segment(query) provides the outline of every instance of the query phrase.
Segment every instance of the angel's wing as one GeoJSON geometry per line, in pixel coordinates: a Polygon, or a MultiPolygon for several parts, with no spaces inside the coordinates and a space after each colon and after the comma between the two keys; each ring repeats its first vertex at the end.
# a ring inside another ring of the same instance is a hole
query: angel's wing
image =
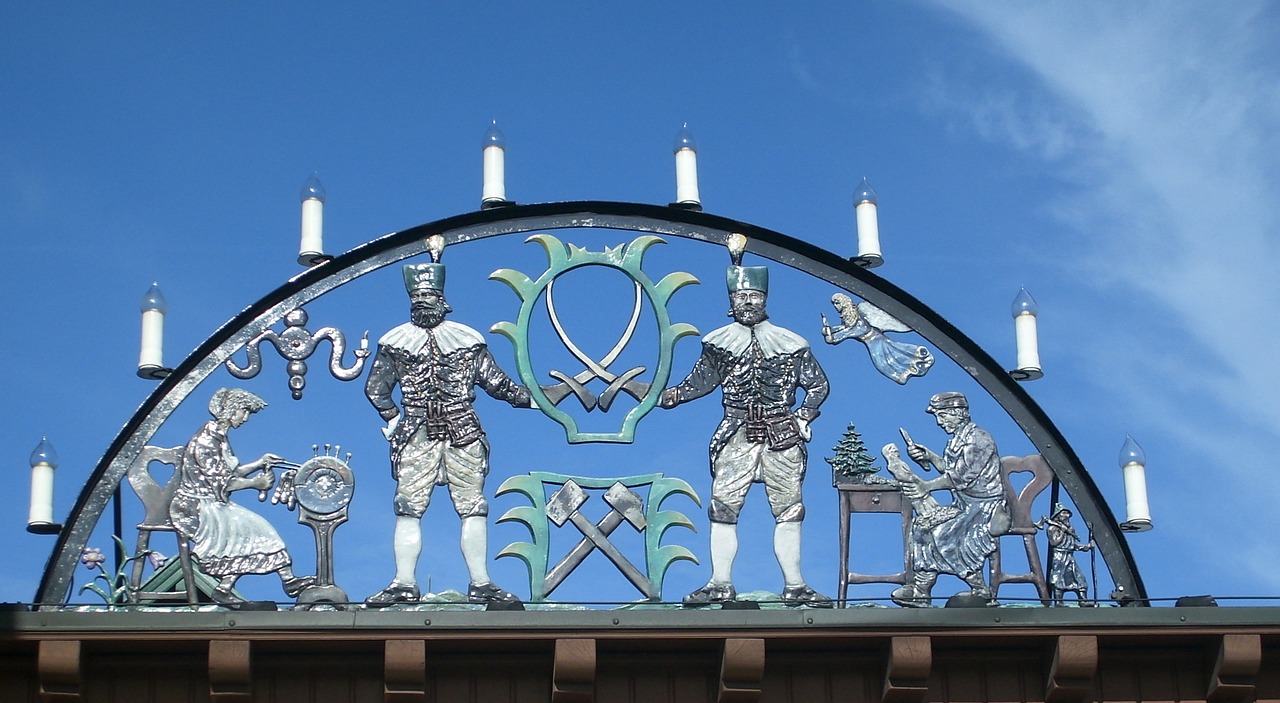
{"type": "Polygon", "coordinates": [[[868,302],[864,301],[857,304],[857,308],[861,315],[874,327],[885,332],[910,332],[914,330],[886,312],[868,302]]]}

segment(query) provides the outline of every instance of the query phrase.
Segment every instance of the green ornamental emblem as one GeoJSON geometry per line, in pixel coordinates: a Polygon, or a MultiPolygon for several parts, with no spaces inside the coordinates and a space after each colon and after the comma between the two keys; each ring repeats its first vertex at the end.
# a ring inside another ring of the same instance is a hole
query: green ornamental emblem
{"type": "Polygon", "coordinates": [[[542,245],[548,256],[548,269],[535,280],[514,269],[499,269],[489,276],[506,284],[522,299],[517,322],[501,321],[492,326],[491,330],[509,339],[514,347],[518,374],[543,413],[563,426],[569,443],[632,443],[638,422],[655,407],[670,377],[674,345],[682,337],[699,334],[697,329],[688,323],[672,323],[667,308],[671,296],[683,286],[698,283],[698,279],[688,272],[672,272],[655,284],[642,269],[643,255],[651,245],[665,242],[657,236],[643,235],[624,245],[593,252],[571,244],[567,246],[551,234],[539,233],[527,239],[542,245]],[[583,353],[564,332],[555,309],[553,292],[555,281],[567,272],[586,266],[602,266],[620,271],[633,282],[635,294],[630,319],[622,337],[603,358],[596,360],[583,353]],[[558,383],[541,386],[532,367],[529,342],[530,320],[539,298],[544,294],[548,313],[555,331],[570,353],[587,368],[573,375],[554,370],[548,372],[558,383]],[[646,382],[639,377],[647,370],[641,365],[617,374],[608,369],[630,342],[638,322],[644,296],[651,302],[659,334],[657,363],[651,379],[646,382]],[[575,418],[558,406],[572,394],[588,412],[597,408],[606,413],[619,392],[632,396],[639,402],[627,412],[617,432],[580,432],[575,418]],[[608,385],[598,396],[586,386],[597,380],[608,385]]]}

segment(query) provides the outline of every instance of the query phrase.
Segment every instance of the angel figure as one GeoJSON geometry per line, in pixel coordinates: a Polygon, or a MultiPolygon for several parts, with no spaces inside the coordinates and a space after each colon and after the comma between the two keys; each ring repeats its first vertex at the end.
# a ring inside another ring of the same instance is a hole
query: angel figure
{"type": "Polygon", "coordinates": [[[885,336],[884,332],[913,332],[911,328],[877,307],[866,301],[855,305],[851,297],[843,293],[835,293],[831,301],[839,315],[842,324],[834,327],[830,326],[824,313],[822,332],[825,342],[834,345],[851,338],[859,340],[867,347],[872,363],[881,374],[900,384],[905,384],[911,376],[924,376],[934,363],[934,358],[930,351],[923,346],[895,341],[885,336]]]}

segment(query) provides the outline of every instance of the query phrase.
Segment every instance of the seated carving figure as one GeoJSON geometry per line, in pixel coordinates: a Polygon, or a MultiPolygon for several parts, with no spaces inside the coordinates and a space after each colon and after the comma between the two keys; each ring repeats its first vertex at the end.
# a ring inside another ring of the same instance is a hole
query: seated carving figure
{"type": "Polygon", "coordinates": [[[227,432],[244,424],[250,416],[266,406],[265,401],[247,390],[222,388],[214,393],[208,407],[213,417],[188,442],[183,452],[180,482],[170,506],[170,518],[182,537],[193,542],[192,550],[204,572],[221,580],[211,596],[216,603],[234,607],[244,602],[232,590],[239,577],[245,574],[278,573],[285,593],[293,597],[314,583],[314,577],[294,575],[284,542],[271,524],[259,515],[230,501],[231,492],[244,489],[269,490],[276,479],[269,468],[283,458],[269,452],[253,462],[241,464],[230,447],[227,432]]]}
{"type": "Polygon", "coordinates": [[[967,399],[958,391],[933,395],[925,412],[933,414],[938,425],[951,436],[942,456],[917,443],[908,445],[908,455],[923,467],[932,466],[940,472],[940,477],[928,479],[912,474],[900,478],[903,495],[914,502],[921,501],[933,491],[948,490],[952,492],[952,510],[945,510],[945,520],[936,512],[914,515],[910,531],[910,554],[915,580],[896,589],[891,594],[893,601],[905,607],[926,607],[930,605],[931,591],[939,572],[956,575],[968,584],[974,597],[991,600],[991,591],[984,580],[982,566],[996,548],[995,536],[1007,529],[1009,516],[1001,481],[1000,456],[993,437],[971,421],[967,399]]]}

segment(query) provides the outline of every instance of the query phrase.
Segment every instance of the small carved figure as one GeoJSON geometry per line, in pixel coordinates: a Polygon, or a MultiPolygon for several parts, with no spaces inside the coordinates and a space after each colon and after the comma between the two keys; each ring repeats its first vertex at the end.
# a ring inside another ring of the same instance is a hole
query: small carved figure
{"type": "Polygon", "coordinates": [[[387,425],[383,432],[390,444],[392,475],[397,482],[394,503],[396,522],[394,535],[395,577],[389,586],[366,599],[366,605],[376,607],[418,602],[421,597],[415,574],[422,543],[420,522],[436,485],[447,485],[461,524],[461,550],[471,578],[467,596],[472,603],[517,602],[517,597],[491,583],[487,568],[487,519],[489,504],[483,492],[488,468],[489,445],[473,405],[477,385],[489,395],[517,407],[531,407],[529,389],[516,383],[497,365],[482,335],[470,327],[443,319],[452,309],[444,298],[445,266],[437,262],[403,266],[404,283],[409,296],[411,321],[388,332],[380,339],[364,392],[387,425]],[[391,392],[399,384],[403,411],[394,403],[391,392]]]}
{"type": "Polygon", "coordinates": [[[1052,518],[1042,518],[1035,523],[1038,528],[1047,529],[1048,539],[1052,555],[1049,579],[1052,598],[1055,604],[1062,605],[1066,591],[1074,592],[1080,605],[1088,607],[1086,581],[1084,573],[1077,561],[1075,551],[1086,552],[1093,550],[1092,540],[1083,544],[1069,521],[1074,513],[1059,502],[1056,506],[1052,518]]]}
{"type": "Polygon", "coordinates": [[[851,338],[861,341],[867,348],[874,367],[883,375],[900,384],[904,384],[913,376],[924,376],[934,363],[934,358],[928,349],[922,346],[888,339],[884,332],[913,332],[911,328],[869,302],[854,304],[850,296],[843,293],[833,294],[831,302],[840,316],[841,324],[835,327],[830,326],[825,315],[822,316],[822,333],[826,343],[834,345],[851,338]]]}
{"type": "Polygon", "coordinates": [[[682,600],[686,606],[699,606],[736,600],[731,573],[738,546],[737,519],[751,484],[762,481],[775,519],[774,550],[784,577],[783,602],[789,606],[832,607],[832,600],[808,587],[801,573],[801,523],[805,514],[801,488],[807,460],[806,443],[811,438],[810,422],[815,419],[829,392],[829,381],[804,338],[769,322],[765,307],[768,288],[768,268],[740,266],[745,238],[730,247],[733,264],[727,271],[731,323],[704,336],[702,353],[689,375],[680,383],[664,391],[659,404],[667,409],[709,394],[721,386],[724,416],[709,442],[712,480],[710,513],[711,581],[682,600]],[[804,390],[804,401],[795,409],[797,390],[804,390]]]}
{"type": "Polygon", "coordinates": [[[938,478],[909,480],[901,482],[903,495],[913,501],[922,500],[932,491],[950,489],[955,516],[938,523],[936,515],[917,514],[913,519],[910,532],[910,550],[915,580],[894,590],[890,597],[898,604],[907,607],[924,607],[930,605],[931,591],[939,572],[957,575],[970,586],[972,597],[991,600],[991,591],[984,581],[982,566],[996,548],[995,536],[1007,528],[1008,512],[1001,481],[1000,456],[993,437],[971,421],[967,399],[959,392],[948,392],[932,396],[926,411],[934,415],[937,423],[951,437],[942,456],[919,444],[908,441],[908,455],[926,470],[931,466],[942,474],[938,478]]]}
{"type": "Polygon", "coordinates": [[[284,462],[280,456],[268,452],[253,462],[241,464],[232,450],[227,437],[228,430],[242,426],[251,415],[266,407],[265,400],[243,389],[222,388],[215,392],[208,406],[213,418],[186,444],[181,461],[181,479],[169,508],[172,522],[182,537],[193,542],[193,551],[204,572],[221,580],[211,596],[216,603],[232,607],[242,604],[243,600],[232,591],[236,581],[244,574],[278,573],[285,593],[294,598],[315,582],[313,576],[294,576],[286,546],[273,526],[263,517],[231,501],[230,494],[243,489],[268,490],[274,485],[273,465],[284,462]]]}
{"type": "Polygon", "coordinates": [[[910,492],[914,495],[924,492],[920,497],[911,500],[914,515],[913,520],[922,530],[929,530],[959,515],[959,509],[953,506],[943,506],[921,486],[924,480],[912,473],[901,458],[900,452],[895,444],[891,443],[882,447],[882,454],[886,460],[888,470],[901,485],[911,484],[916,487],[910,492]]]}

